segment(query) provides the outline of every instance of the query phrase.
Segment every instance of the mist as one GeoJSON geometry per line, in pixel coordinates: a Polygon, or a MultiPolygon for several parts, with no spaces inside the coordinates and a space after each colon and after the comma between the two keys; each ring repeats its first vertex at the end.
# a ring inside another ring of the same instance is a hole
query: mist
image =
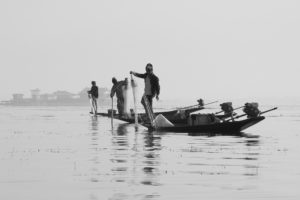
{"type": "MultiPolygon", "coordinates": [[[[31,89],[38,88],[43,92],[52,92],[58,90],[65,90],[76,93],[85,87],[90,87],[90,80],[96,80],[98,87],[112,87],[111,78],[115,77],[119,80],[129,76],[129,71],[144,72],[147,63],[153,64],[155,74],[160,78],[161,90],[161,99],[184,98],[229,98],[298,96],[296,86],[300,84],[299,73],[300,37],[300,5],[299,1],[265,1],[223,1],[219,0],[211,1],[170,1],[96,1],[60,0],[44,1],[34,0],[20,1],[1,0],[0,5],[0,22],[1,26],[0,37],[0,67],[2,72],[0,76],[0,100],[10,99],[13,93],[23,93],[27,95],[31,89]]],[[[144,86],[143,80],[137,80],[141,92],[144,86]]]]}

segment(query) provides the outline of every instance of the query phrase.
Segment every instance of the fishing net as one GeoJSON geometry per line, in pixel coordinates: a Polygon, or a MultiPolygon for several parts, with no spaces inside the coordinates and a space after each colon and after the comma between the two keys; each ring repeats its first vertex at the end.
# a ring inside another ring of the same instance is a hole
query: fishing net
{"type": "MultiPolygon", "coordinates": [[[[135,123],[137,124],[138,120],[138,104],[139,106],[138,89],[139,89],[137,83],[133,78],[131,75],[130,87],[127,87],[124,91],[124,113],[128,113],[128,116],[136,118],[135,119],[135,123]],[[131,100],[130,95],[131,97],[130,92],[132,92],[132,98],[133,102],[131,100]],[[130,109],[130,107],[133,103],[133,108],[135,109],[130,109]]],[[[156,117],[155,116],[153,112],[152,108],[146,96],[144,94],[142,98],[143,99],[144,105],[145,110],[151,126],[156,128],[158,127],[162,127],[175,126],[169,121],[162,115],[161,114],[156,117]]],[[[149,123],[147,121],[147,120],[143,122],[149,123]]]]}
{"type": "Polygon", "coordinates": [[[125,116],[129,117],[130,115],[130,97],[129,99],[130,95],[129,96],[130,92],[130,88],[129,84],[125,85],[124,85],[122,89],[123,93],[124,101],[123,112],[125,116]]]}
{"type": "Polygon", "coordinates": [[[138,87],[136,82],[133,78],[131,74],[131,86],[133,94],[134,111],[135,124],[137,125],[138,121],[138,115],[137,104],[138,100],[137,102],[138,87]]]}
{"type": "Polygon", "coordinates": [[[158,114],[154,120],[155,127],[159,128],[160,127],[170,127],[174,126],[172,123],[161,114],[159,114],[159,116],[158,114]]]}

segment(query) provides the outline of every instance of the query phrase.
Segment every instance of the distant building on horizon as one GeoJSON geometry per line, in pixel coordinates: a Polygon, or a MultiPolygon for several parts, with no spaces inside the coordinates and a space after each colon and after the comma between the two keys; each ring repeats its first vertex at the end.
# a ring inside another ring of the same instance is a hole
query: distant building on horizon
{"type": "Polygon", "coordinates": [[[14,95],[13,93],[13,101],[22,101],[24,96],[24,95],[19,93],[15,93],[14,95]]]}
{"type": "Polygon", "coordinates": [[[35,89],[31,90],[31,98],[34,100],[39,100],[40,98],[40,90],[38,89],[35,89]]]}
{"type": "Polygon", "coordinates": [[[67,91],[59,91],[61,90],[54,92],[53,95],[56,96],[56,100],[69,100],[73,98],[74,95],[75,97],[75,95],[67,91]]]}
{"type": "MultiPolygon", "coordinates": [[[[12,100],[1,102],[5,105],[26,105],[33,106],[46,105],[44,106],[51,105],[89,105],[88,97],[88,93],[87,92],[91,89],[87,87],[86,87],[76,94],[67,91],[59,90],[54,92],[50,94],[45,93],[41,93],[41,90],[37,88],[35,89],[30,90],[31,94],[31,98],[24,98],[24,94],[18,93],[13,94],[12,97],[13,96],[12,100]]],[[[109,97],[110,92],[107,88],[101,87],[100,86],[99,91],[98,90],[99,95],[98,99],[100,104],[105,104],[110,101],[110,95],[109,97]]]]}

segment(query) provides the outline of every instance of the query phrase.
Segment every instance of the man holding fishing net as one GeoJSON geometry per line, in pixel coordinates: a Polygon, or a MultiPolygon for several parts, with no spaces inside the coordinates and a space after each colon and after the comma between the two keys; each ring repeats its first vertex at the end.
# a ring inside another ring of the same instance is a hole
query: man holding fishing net
{"type": "Polygon", "coordinates": [[[146,73],[142,74],[137,73],[132,71],[130,71],[130,74],[132,74],[137,77],[142,78],[143,78],[145,82],[145,86],[143,98],[142,98],[141,102],[145,109],[146,113],[148,113],[148,109],[150,111],[153,116],[153,114],[152,101],[155,96],[157,100],[159,100],[160,88],[159,82],[159,78],[153,73],[153,67],[151,63],[148,63],[146,66],[146,73]]]}
{"type": "Polygon", "coordinates": [[[117,98],[117,106],[118,112],[121,118],[124,114],[124,100],[125,102],[124,93],[125,87],[129,86],[128,85],[128,81],[126,77],[125,80],[121,81],[116,81],[118,80],[114,77],[113,76],[112,81],[113,85],[111,89],[110,97],[113,98],[114,94],[116,94],[117,98]]]}

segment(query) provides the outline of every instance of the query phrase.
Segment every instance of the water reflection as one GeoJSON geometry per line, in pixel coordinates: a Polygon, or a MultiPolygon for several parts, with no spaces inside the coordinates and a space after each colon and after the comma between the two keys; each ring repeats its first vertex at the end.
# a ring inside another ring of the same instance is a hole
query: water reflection
{"type": "Polygon", "coordinates": [[[239,134],[201,134],[201,136],[195,137],[194,136],[190,148],[181,150],[187,153],[192,152],[197,154],[193,158],[189,157],[188,160],[187,165],[192,166],[185,173],[198,174],[215,175],[254,176],[258,175],[259,166],[258,162],[260,154],[260,141],[258,136],[254,136],[250,134],[241,133],[239,134]]]}
{"type": "MultiPolygon", "coordinates": [[[[161,185],[158,181],[158,177],[160,176],[160,159],[159,152],[161,149],[161,135],[155,135],[146,131],[140,131],[136,132],[135,125],[121,124],[117,126],[111,139],[112,144],[111,165],[112,163],[111,171],[113,175],[111,181],[119,184],[123,183],[137,185],[161,185]]],[[[148,199],[151,198],[156,197],[156,195],[148,194],[144,198],[148,199]]]]}
{"type": "Polygon", "coordinates": [[[117,132],[116,130],[117,134],[118,135],[126,135],[128,132],[128,126],[129,126],[131,125],[124,123],[126,124],[119,124],[117,127],[117,132]]]}
{"type": "Polygon", "coordinates": [[[147,185],[160,185],[159,181],[158,183],[158,178],[160,174],[159,165],[160,167],[160,158],[159,154],[161,149],[161,137],[158,135],[154,135],[152,131],[151,133],[145,133],[144,136],[144,142],[145,150],[144,148],[143,167],[144,176],[142,182],[140,183],[147,185]]]}
{"type": "Polygon", "coordinates": [[[127,127],[128,129],[128,124],[120,124],[116,127],[116,130],[113,130],[113,134],[111,138],[111,154],[110,158],[111,164],[112,165],[110,170],[111,170],[113,176],[111,181],[114,182],[120,183],[129,181],[128,178],[128,172],[130,165],[130,156],[128,136],[127,134],[128,132],[127,127]]]}
{"type": "Polygon", "coordinates": [[[91,116],[91,121],[90,119],[91,125],[91,130],[94,131],[98,131],[98,117],[96,116],[91,116]]]}
{"type": "Polygon", "coordinates": [[[234,132],[218,133],[214,133],[206,132],[202,133],[204,132],[201,132],[197,133],[188,133],[189,136],[205,136],[210,137],[223,136],[227,136],[242,137],[251,138],[255,138],[259,137],[258,135],[254,135],[242,132],[234,132]]]}
{"type": "Polygon", "coordinates": [[[134,125],[122,123],[118,124],[114,124],[114,130],[99,134],[101,130],[99,126],[97,118],[91,118],[91,139],[94,152],[92,160],[93,164],[91,171],[92,177],[91,182],[103,182],[103,178],[114,188],[120,188],[121,190],[110,195],[110,199],[159,199],[161,194],[155,192],[156,188],[160,188],[173,183],[179,184],[183,187],[195,186],[216,187],[220,189],[229,188],[236,188],[245,189],[254,188],[257,186],[251,184],[243,185],[241,180],[246,179],[250,177],[257,178],[259,174],[259,161],[261,146],[260,137],[245,133],[237,134],[204,134],[198,135],[182,134],[150,132],[141,128],[137,130],[134,125]],[[103,145],[105,139],[107,139],[107,143],[106,157],[107,161],[104,166],[103,158],[96,149],[103,145]],[[149,188],[138,192],[129,193],[126,189],[129,186],[137,186],[141,188],[149,188]],[[105,173],[103,168],[108,169],[105,173]],[[237,182],[233,181],[235,179],[239,180],[237,182]]]}
{"type": "Polygon", "coordinates": [[[90,146],[91,145],[92,154],[91,154],[92,156],[90,160],[91,164],[90,175],[91,173],[90,181],[93,182],[98,182],[99,180],[98,176],[99,172],[100,158],[97,152],[99,147],[99,140],[98,129],[99,131],[98,125],[99,125],[97,116],[91,116],[90,121],[90,128],[91,132],[90,133],[91,142],[90,146]]]}

